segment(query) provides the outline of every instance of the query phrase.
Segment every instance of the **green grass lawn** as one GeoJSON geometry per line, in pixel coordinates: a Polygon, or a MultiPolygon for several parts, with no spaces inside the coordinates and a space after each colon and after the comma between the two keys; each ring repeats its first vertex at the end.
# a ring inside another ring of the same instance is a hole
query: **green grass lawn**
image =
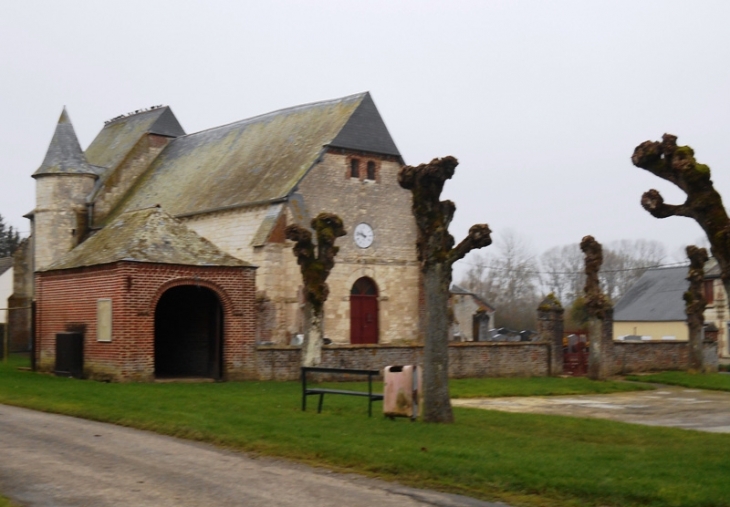
{"type": "Polygon", "coordinates": [[[682,386],[690,388],[727,391],[730,391],[730,374],[714,373],[708,374],[692,373],[676,371],[668,371],[646,375],[634,375],[625,377],[629,380],[682,386]]]}
{"type": "MultiPolygon", "coordinates": [[[[450,491],[486,499],[499,499],[514,505],[567,506],[730,506],[730,435],[715,434],[617,423],[608,421],[455,408],[456,424],[436,425],[377,417],[367,418],[367,401],[357,397],[327,396],[322,414],[300,411],[300,384],[289,382],[238,382],[195,384],[106,384],[17,371],[12,365],[0,367],[0,402],[120,424],[251,452],[277,456],[398,481],[410,485],[450,491]]],[[[466,396],[476,391],[480,383],[454,382],[454,390],[466,396]]],[[[515,392],[514,388],[493,388],[500,395],[515,392]]],[[[535,380],[540,394],[544,394],[544,379],[535,380]]],[[[530,392],[528,379],[520,387],[520,392],[530,392]]]]}

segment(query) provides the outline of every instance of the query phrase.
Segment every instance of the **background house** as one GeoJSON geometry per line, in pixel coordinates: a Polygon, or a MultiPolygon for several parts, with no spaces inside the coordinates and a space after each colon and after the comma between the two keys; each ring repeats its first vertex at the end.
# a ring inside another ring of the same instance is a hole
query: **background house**
{"type": "Polygon", "coordinates": [[[452,341],[486,341],[489,334],[490,324],[493,323],[495,309],[477,295],[466,290],[454,284],[450,290],[451,294],[450,303],[453,319],[450,333],[452,341]]]}
{"type": "MultiPolygon", "coordinates": [[[[614,312],[614,338],[618,340],[688,340],[688,331],[683,296],[690,283],[686,280],[688,267],[656,268],[647,270],[616,305],[614,312]]],[[[730,357],[728,346],[728,332],[730,324],[728,320],[727,300],[720,276],[719,267],[714,259],[710,259],[705,267],[704,295],[707,301],[707,305],[704,315],[705,323],[714,325],[718,331],[718,355],[723,358],[730,357]]]]}
{"type": "MultiPolygon", "coordinates": [[[[6,334],[6,328],[8,321],[8,311],[4,308],[8,308],[8,299],[12,293],[13,289],[13,271],[12,266],[13,264],[12,257],[0,258],[0,308],[3,308],[0,311],[0,346],[7,335],[6,334]]],[[[2,353],[0,349],[0,354],[2,353]]]]}
{"type": "Polygon", "coordinates": [[[687,274],[687,267],[648,269],[617,303],[614,309],[613,335],[615,340],[638,339],[643,340],[688,341],[688,332],[683,294],[688,289],[687,274]]]}

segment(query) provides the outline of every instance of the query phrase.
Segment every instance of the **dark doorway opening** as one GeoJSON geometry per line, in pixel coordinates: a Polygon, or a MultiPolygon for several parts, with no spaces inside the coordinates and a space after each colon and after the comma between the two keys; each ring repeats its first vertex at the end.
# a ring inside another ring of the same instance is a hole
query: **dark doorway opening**
{"type": "Polygon", "coordinates": [[[364,277],[357,280],[352,287],[350,299],[351,331],[351,344],[374,344],[378,343],[378,294],[377,287],[372,279],[364,277]]]}
{"type": "Polygon", "coordinates": [[[223,328],[222,309],[218,297],[212,290],[197,286],[179,286],[167,290],[160,299],[155,310],[155,374],[157,378],[184,377],[202,377],[220,379],[222,374],[222,332],[223,328]]]}

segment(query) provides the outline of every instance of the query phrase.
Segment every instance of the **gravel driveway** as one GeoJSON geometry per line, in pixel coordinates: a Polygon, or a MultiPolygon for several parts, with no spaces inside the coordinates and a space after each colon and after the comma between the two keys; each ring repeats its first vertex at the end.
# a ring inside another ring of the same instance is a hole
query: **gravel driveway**
{"type": "Polygon", "coordinates": [[[451,400],[454,406],[469,407],[503,411],[563,415],[578,417],[594,417],[647,425],[675,427],[709,432],[730,433],[730,393],[726,392],[691,389],[680,387],[661,386],[657,390],[599,395],[525,397],[515,397],[480,399],[463,399],[451,400]]]}

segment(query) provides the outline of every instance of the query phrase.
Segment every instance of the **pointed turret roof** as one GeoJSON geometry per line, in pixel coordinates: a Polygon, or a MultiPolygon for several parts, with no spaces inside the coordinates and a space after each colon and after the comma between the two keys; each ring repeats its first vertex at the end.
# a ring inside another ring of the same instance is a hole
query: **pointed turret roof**
{"type": "Polygon", "coordinates": [[[97,175],[96,171],[88,162],[81,148],[76,134],[65,107],[64,107],[45,157],[40,167],[32,176],[34,177],[55,174],[82,174],[97,175]]]}
{"type": "Polygon", "coordinates": [[[41,271],[68,269],[115,263],[121,261],[200,266],[252,267],[251,264],[225,253],[212,243],[187,227],[180,221],[172,217],[157,207],[121,213],[112,223],[41,271]]]}

